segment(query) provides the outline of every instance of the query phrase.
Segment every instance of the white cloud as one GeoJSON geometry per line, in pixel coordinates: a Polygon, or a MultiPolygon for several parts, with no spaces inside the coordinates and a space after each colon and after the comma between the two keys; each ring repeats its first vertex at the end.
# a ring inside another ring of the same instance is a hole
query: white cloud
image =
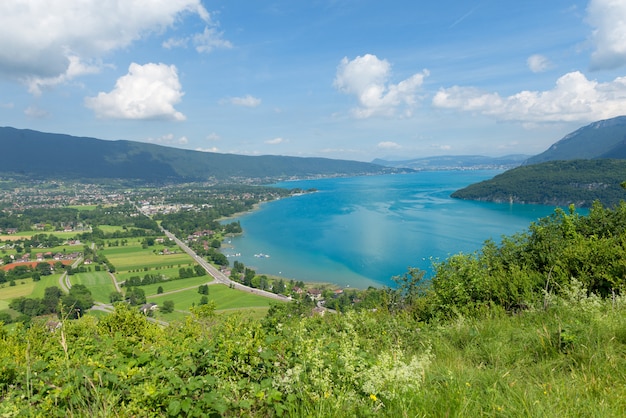
{"type": "Polygon", "coordinates": [[[207,136],[206,139],[209,141],[217,141],[221,139],[220,135],[214,132],[213,132],[207,136]]]}
{"type": "Polygon", "coordinates": [[[384,149],[401,149],[402,147],[398,144],[396,142],[388,141],[382,141],[377,144],[377,148],[384,149]]]}
{"type": "Polygon", "coordinates": [[[531,56],[527,60],[527,64],[530,70],[534,73],[538,73],[543,72],[551,68],[552,64],[548,58],[542,55],[536,54],[531,56]]]}
{"type": "Polygon", "coordinates": [[[216,153],[214,152],[219,152],[219,149],[217,147],[214,147],[210,148],[196,148],[195,151],[206,152],[211,152],[216,153]]]}
{"type": "Polygon", "coordinates": [[[184,136],[177,138],[172,134],[170,133],[157,138],[147,138],[146,141],[149,142],[166,145],[184,145],[188,144],[188,139],[184,136]]]}
{"type": "Polygon", "coordinates": [[[0,103],[0,106],[1,108],[10,109],[14,108],[14,103],[10,102],[6,102],[8,103],[0,103]]]}
{"type": "Polygon", "coordinates": [[[587,10],[587,17],[588,21],[594,28],[592,34],[592,39],[595,49],[591,57],[591,67],[596,70],[617,68],[626,65],[626,3],[622,0],[591,0],[587,10]]]}
{"type": "Polygon", "coordinates": [[[179,38],[171,38],[163,42],[162,45],[165,48],[170,49],[178,47],[186,48],[190,42],[194,45],[197,52],[202,53],[208,53],[216,49],[228,49],[232,48],[232,44],[230,41],[223,39],[223,32],[218,32],[216,28],[214,27],[205,26],[204,31],[187,37],[179,38]]]}
{"type": "Polygon", "coordinates": [[[277,137],[277,138],[266,140],[265,143],[271,145],[277,145],[288,141],[280,137],[277,137]]]}
{"type": "Polygon", "coordinates": [[[207,25],[202,33],[197,34],[193,36],[193,41],[197,51],[203,53],[207,53],[219,48],[226,49],[232,48],[232,44],[230,41],[223,39],[223,32],[219,32],[213,27],[208,27],[207,25]]]}
{"type": "Polygon", "coordinates": [[[552,122],[589,121],[609,118],[624,114],[626,107],[626,77],[619,77],[610,82],[600,83],[594,80],[588,80],[581,72],[571,72],[559,78],[553,90],[541,91],[525,91],[506,97],[502,97],[497,93],[488,93],[475,88],[454,86],[446,89],[440,89],[433,99],[433,105],[437,107],[455,109],[474,112],[493,117],[500,120],[525,122],[529,123],[552,122]]]}
{"type": "Polygon", "coordinates": [[[226,100],[227,102],[237,106],[250,107],[256,107],[260,105],[261,103],[261,99],[254,97],[250,95],[247,95],[243,97],[233,97],[226,100]]]}
{"type": "Polygon", "coordinates": [[[343,58],[337,69],[334,85],[336,89],[343,93],[356,96],[360,107],[352,110],[354,117],[365,118],[373,116],[392,116],[399,108],[403,108],[405,115],[410,115],[412,108],[417,104],[417,91],[421,86],[425,77],[429,75],[428,70],[416,74],[396,84],[390,84],[389,79],[391,75],[391,66],[387,60],[380,60],[375,55],[367,54],[363,56],[358,56],[350,62],[347,57],[343,58]]]}
{"type": "Polygon", "coordinates": [[[210,17],[200,0],[138,0],[111,1],[91,0],[47,0],[44,8],[42,2],[29,0],[0,1],[0,37],[2,44],[0,51],[0,75],[26,83],[32,92],[38,93],[41,87],[62,83],[79,75],[95,71],[100,64],[100,60],[106,53],[126,47],[135,41],[173,26],[184,15],[196,15],[210,25],[210,17]]]}
{"type": "Polygon", "coordinates": [[[49,112],[43,109],[39,108],[35,106],[31,106],[27,108],[26,108],[24,112],[24,113],[27,117],[37,119],[41,119],[49,116],[49,112]]]}
{"type": "Polygon", "coordinates": [[[185,120],[185,116],[174,108],[174,105],[181,101],[183,94],[175,66],[171,65],[149,63],[144,65],[132,63],[129,68],[128,74],[119,78],[116,83],[115,88],[109,93],[100,92],[96,97],[89,97],[85,99],[85,105],[93,110],[99,118],[137,119],[154,119],[185,120]]]}

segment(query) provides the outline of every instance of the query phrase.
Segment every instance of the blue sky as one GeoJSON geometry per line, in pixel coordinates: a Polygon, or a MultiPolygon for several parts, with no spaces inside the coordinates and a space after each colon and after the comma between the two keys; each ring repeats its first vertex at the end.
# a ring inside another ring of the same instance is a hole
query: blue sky
{"type": "Polygon", "coordinates": [[[488,0],[390,1],[354,0],[273,1],[141,0],[46,0],[13,0],[0,3],[0,125],[108,139],[126,139],[196,150],[254,155],[266,154],[323,157],[370,161],[375,158],[403,159],[439,155],[481,154],[495,156],[517,153],[537,154],[568,133],[593,121],[626,114],[626,3],[622,0],[530,0],[518,1],[488,0]]]}

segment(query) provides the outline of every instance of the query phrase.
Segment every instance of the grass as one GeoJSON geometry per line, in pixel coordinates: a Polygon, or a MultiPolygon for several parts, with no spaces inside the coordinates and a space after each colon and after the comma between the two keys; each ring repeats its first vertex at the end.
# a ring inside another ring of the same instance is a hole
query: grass
{"type": "Polygon", "coordinates": [[[101,230],[105,233],[111,233],[121,231],[125,230],[124,229],[122,226],[110,225],[98,225],[98,227],[97,228],[101,230]]]}
{"type": "Polygon", "coordinates": [[[48,287],[54,287],[52,286],[60,287],[59,280],[62,274],[54,274],[46,276],[41,276],[40,281],[36,282],[34,287],[29,297],[38,298],[43,298],[45,294],[45,289],[48,287]]]}
{"type": "MultiPolygon", "coordinates": [[[[273,300],[267,298],[233,289],[221,284],[218,284],[209,286],[209,293],[208,297],[209,301],[214,301],[216,305],[216,310],[242,309],[253,308],[268,308],[273,300]]],[[[198,305],[201,299],[202,295],[197,292],[197,288],[193,289],[166,295],[155,295],[148,297],[149,301],[160,305],[166,300],[170,300],[174,302],[176,310],[181,310],[188,311],[193,304],[198,305]]]]}
{"type": "Polygon", "coordinates": [[[162,287],[164,292],[177,291],[190,288],[197,290],[198,286],[208,283],[213,282],[213,277],[206,275],[202,276],[184,279],[174,280],[158,283],[153,284],[145,286],[141,286],[147,296],[156,296],[158,288],[162,287]]]}
{"type": "MultiPolygon", "coordinates": [[[[138,276],[142,278],[147,274],[158,274],[170,279],[179,277],[179,268],[177,264],[176,267],[147,267],[147,269],[125,271],[121,272],[116,272],[116,276],[119,283],[120,282],[127,280],[131,277],[138,276]]],[[[184,268],[193,267],[196,263],[190,263],[188,264],[180,264],[184,268]]]]}
{"type": "Polygon", "coordinates": [[[176,266],[184,264],[187,265],[194,261],[185,253],[178,249],[179,253],[168,255],[161,255],[153,253],[154,247],[142,248],[141,244],[134,242],[130,242],[128,246],[112,247],[107,247],[101,251],[114,266],[118,271],[122,272],[130,270],[143,270],[144,267],[157,267],[176,266]]]}
{"type": "Polygon", "coordinates": [[[95,301],[106,303],[109,303],[109,299],[110,293],[116,290],[111,278],[107,272],[100,271],[98,272],[92,272],[78,273],[71,276],[70,279],[72,284],[81,284],[86,286],[90,290],[95,301]]]}

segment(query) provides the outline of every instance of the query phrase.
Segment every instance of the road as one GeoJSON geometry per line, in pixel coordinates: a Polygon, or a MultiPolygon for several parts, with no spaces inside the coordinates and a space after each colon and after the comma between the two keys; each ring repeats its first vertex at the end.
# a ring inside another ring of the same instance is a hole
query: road
{"type": "Polygon", "coordinates": [[[184,251],[206,270],[208,274],[212,276],[216,282],[227,285],[232,288],[276,300],[285,301],[291,300],[292,298],[281,295],[274,294],[274,293],[246,286],[231,280],[229,278],[200,256],[195,253],[192,249],[170,232],[164,229],[162,229],[166,236],[171,239],[184,251]]]}

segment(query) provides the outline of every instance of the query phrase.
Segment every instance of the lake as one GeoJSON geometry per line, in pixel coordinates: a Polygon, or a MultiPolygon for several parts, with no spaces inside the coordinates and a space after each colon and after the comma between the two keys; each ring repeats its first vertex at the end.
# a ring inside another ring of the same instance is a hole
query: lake
{"type": "Polygon", "coordinates": [[[503,235],[509,235],[526,230],[530,223],[553,212],[554,207],[537,205],[501,204],[458,200],[448,197],[452,192],[467,185],[491,178],[502,171],[482,170],[478,171],[443,171],[406,174],[308,180],[277,183],[278,187],[307,189],[314,188],[319,191],[262,204],[260,209],[237,218],[245,231],[242,235],[226,239],[231,247],[223,250],[232,264],[237,259],[260,274],[278,275],[291,279],[313,282],[328,282],[347,287],[364,288],[371,285],[378,287],[395,285],[391,277],[404,274],[411,266],[431,272],[432,260],[441,260],[452,254],[479,250],[486,239],[500,240],[503,235]]]}

